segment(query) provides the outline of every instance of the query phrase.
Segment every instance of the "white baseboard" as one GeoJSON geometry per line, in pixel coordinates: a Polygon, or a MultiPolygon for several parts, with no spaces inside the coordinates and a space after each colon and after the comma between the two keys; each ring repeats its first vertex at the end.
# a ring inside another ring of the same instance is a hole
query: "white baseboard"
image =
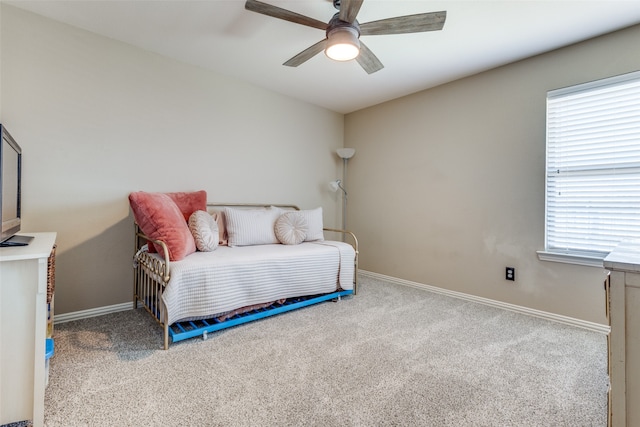
{"type": "Polygon", "coordinates": [[[498,308],[545,319],[581,328],[600,333],[608,334],[611,328],[607,325],[587,321],[521,306],[485,298],[424,284],[397,278],[363,270],[359,270],[358,274],[376,279],[382,280],[402,285],[421,289],[436,293],[495,307],[498,308]]]}
{"type": "Polygon", "coordinates": [[[54,317],[54,324],[64,323],[66,322],[99,316],[112,313],[133,309],[133,302],[124,303],[107,306],[84,310],[56,315],[54,317]]]}
{"type": "MultiPolygon", "coordinates": [[[[610,326],[582,320],[521,306],[472,295],[420,283],[397,278],[376,273],[364,270],[359,270],[359,274],[365,276],[398,284],[449,296],[523,314],[541,318],[605,334],[610,333],[610,326]]],[[[77,320],[123,311],[129,310],[133,308],[131,302],[119,304],[57,315],[54,318],[54,324],[62,323],[77,320]]]]}

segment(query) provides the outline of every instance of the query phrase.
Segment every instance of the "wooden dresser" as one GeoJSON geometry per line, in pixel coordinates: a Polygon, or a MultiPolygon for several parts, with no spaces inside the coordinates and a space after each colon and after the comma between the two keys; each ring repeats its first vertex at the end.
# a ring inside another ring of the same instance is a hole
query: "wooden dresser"
{"type": "Polygon", "coordinates": [[[611,272],[606,282],[608,305],[608,312],[611,329],[609,340],[609,371],[611,387],[609,398],[609,424],[613,427],[631,427],[640,426],[640,240],[622,243],[604,259],[604,267],[611,272]]]}
{"type": "Polygon", "coordinates": [[[45,372],[45,342],[47,334],[47,283],[49,258],[55,245],[56,233],[52,232],[40,233],[21,233],[21,235],[32,235],[34,239],[28,246],[0,248],[0,425],[25,420],[32,420],[34,427],[38,427],[44,425],[44,400],[46,379],[45,372]]]}

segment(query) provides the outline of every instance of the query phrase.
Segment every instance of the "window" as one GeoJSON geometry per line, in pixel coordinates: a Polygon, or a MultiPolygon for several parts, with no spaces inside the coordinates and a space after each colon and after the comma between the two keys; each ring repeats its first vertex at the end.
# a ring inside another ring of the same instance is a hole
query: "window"
{"type": "Polygon", "coordinates": [[[640,239],[640,71],[624,75],[549,92],[547,96],[547,155],[546,178],[546,225],[545,252],[591,259],[603,259],[622,239],[640,239]]]}

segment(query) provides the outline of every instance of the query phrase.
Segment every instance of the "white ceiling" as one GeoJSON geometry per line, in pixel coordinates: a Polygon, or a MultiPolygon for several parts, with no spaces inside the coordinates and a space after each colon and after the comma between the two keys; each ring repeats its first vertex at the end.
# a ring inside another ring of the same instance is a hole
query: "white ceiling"
{"type": "MultiPolygon", "coordinates": [[[[640,23],[640,1],[518,0],[484,1],[365,0],[358,15],[359,23],[403,15],[447,10],[447,19],[442,31],[403,35],[365,36],[361,38],[386,67],[370,76],[354,61],[344,63],[332,62],[322,52],[295,69],[280,64],[325,37],[323,31],[247,11],[242,0],[143,0],[41,1],[19,0],[5,3],[75,26],[244,81],[342,113],[350,112],[612,31],[640,23]]],[[[262,0],[268,3],[326,22],[336,13],[330,0],[262,0]]]]}

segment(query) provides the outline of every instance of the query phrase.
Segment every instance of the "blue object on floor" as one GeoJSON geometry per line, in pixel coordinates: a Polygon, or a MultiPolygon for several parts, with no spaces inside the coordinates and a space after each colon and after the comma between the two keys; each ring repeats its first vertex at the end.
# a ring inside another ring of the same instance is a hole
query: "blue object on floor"
{"type": "Polygon", "coordinates": [[[54,339],[52,338],[47,338],[46,340],[45,353],[45,360],[47,360],[51,358],[54,354],[54,339]]]}
{"type": "Polygon", "coordinates": [[[312,305],[326,301],[340,299],[342,296],[353,295],[353,290],[343,290],[326,294],[322,294],[308,297],[297,297],[287,299],[284,304],[274,304],[267,308],[255,310],[235,316],[222,322],[215,319],[176,322],[169,327],[169,334],[173,343],[198,336],[202,336],[206,337],[206,333],[217,331],[242,324],[312,305]]]}

